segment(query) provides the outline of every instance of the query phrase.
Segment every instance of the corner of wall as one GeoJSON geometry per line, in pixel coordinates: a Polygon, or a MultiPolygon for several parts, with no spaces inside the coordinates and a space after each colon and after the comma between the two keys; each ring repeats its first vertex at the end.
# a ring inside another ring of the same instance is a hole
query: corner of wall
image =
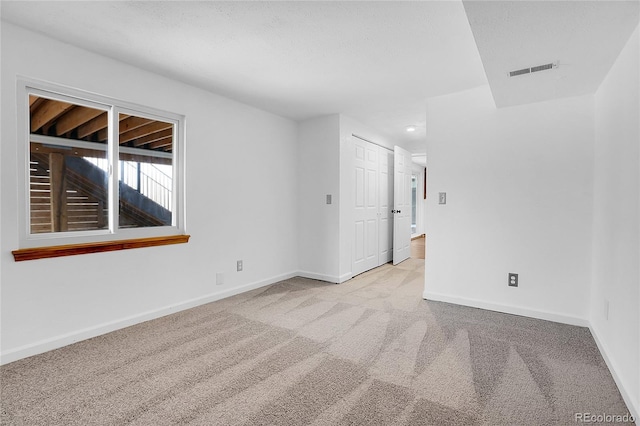
{"type": "Polygon", "coordinates": [[[640,193],[640,99],[639,63],[640,39],[639,26],[634,31],[596,92],[594,98],[595,119],[594,164],[594,192],[592,232],[593,236],[590,314],[590,329],[622,395],[636,419],[640,416],[640,193]]]}
{"type": "Polygon", "coordinates": [[[339,115],[333,114],[309,119],[298,124],[298,243],[299,269],[308,274],[325,277],[329,282],[339,275],[339,115]],[[331,204],[327,204],[327,195],[331,195],[331,204]]]}
{"type": "Polygon", "coordinates": [[[636,423],[640,425],[640,399],[635,398],[628,392],[629,386],[628,379],[624,378],[619,372],[621,371],[620,367],[610,355],[612,352],[605,342],[602,338],[603,334],[598,329],[596,325],[590,322],[588,327],[605,362],[617,386],[619,391],[629,410],[631,415],[636,419],[636,423]]]}

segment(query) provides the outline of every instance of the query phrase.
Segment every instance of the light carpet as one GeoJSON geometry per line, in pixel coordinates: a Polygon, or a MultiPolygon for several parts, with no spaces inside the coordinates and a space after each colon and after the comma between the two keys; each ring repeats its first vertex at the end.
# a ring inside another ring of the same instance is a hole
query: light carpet
{"type": "Polygon", "coordinates": [[[446,425],[532,425],[575,424],[575,413],[625,414],[629,413],[588,329],[516,316],[422,300],[424,260],[410,259],[397,266],[385,265],[339,285],[297,277],[243,294],[127,328],[0,367],[2,425],[446,425]]]}

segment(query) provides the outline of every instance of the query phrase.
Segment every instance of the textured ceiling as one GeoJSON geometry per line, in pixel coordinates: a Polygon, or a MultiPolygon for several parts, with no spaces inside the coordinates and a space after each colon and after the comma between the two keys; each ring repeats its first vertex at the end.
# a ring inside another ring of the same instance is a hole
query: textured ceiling
{"type": "Polygon", "coordinates": [[[638,22],[638,1],[464,1],[447,1],[425,1],[241,2],[191,1],[97,2],[0,2],[2,19],[84,48],[223,95],[296,120],[336,113],[349,115],[416,153],[425,151],[425,99],[476,87],[489,82],[497,106],[506,106],[595,92],[638,22]],[[559,60],[558,69],[511,78],[507,77],[508,71],[559,60]],[[418,125],[414,133],[405,132],[406,125],[418,125]]]}
{"type": "Polygon", "coordinates": [[[212,91],[296,120],[327,114],[342,113],[357,119],[406,146],[416,146],[424,150],[425,98],[472,88],[486,83],[483,67],[461,2],[185,2],[12,2],[2,1],[2,18],[61,40],[212,91]],[[412,124],[419,126],[417,132],[407,133],[405,127],[412,124]]]}
{"type": "Polygon", "coordinates": [[[464,5],[497,107],[502,107],[592,93],[596,91],[638,23],[640,2],[635,1],[464,1],[464,5]],[[512,77],[508,76],[509,71],[555,62],[560,65],[555,69],[512,77]]]}

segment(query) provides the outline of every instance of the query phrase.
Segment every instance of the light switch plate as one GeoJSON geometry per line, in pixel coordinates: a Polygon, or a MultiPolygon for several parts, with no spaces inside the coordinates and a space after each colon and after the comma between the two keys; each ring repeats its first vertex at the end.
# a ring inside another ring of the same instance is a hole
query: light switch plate
{"type": "Polygon", "coordinates": [[[446,204],[446,192],[439,192],[439,204],[446,204]]]}
{"type": "Polygon", "coordinates": [[[326,197],[326,204],[332,204],[332,196],[331,194],[327,194],[326,197]]]}

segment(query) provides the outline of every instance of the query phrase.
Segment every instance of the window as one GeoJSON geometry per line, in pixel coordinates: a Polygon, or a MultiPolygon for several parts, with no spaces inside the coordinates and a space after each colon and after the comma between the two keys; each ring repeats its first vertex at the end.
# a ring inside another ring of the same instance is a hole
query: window
{"type": "Polygon", "coordinates": [[[21,248],[110,241],[184,234],[183,147],[184,117],[178,115],[44,83],[20,81],[18,86],[23,129],[19,129],[25,140],[24,177],[24,191],[20,191],[25,211],[20,216],[21,248]]]}

